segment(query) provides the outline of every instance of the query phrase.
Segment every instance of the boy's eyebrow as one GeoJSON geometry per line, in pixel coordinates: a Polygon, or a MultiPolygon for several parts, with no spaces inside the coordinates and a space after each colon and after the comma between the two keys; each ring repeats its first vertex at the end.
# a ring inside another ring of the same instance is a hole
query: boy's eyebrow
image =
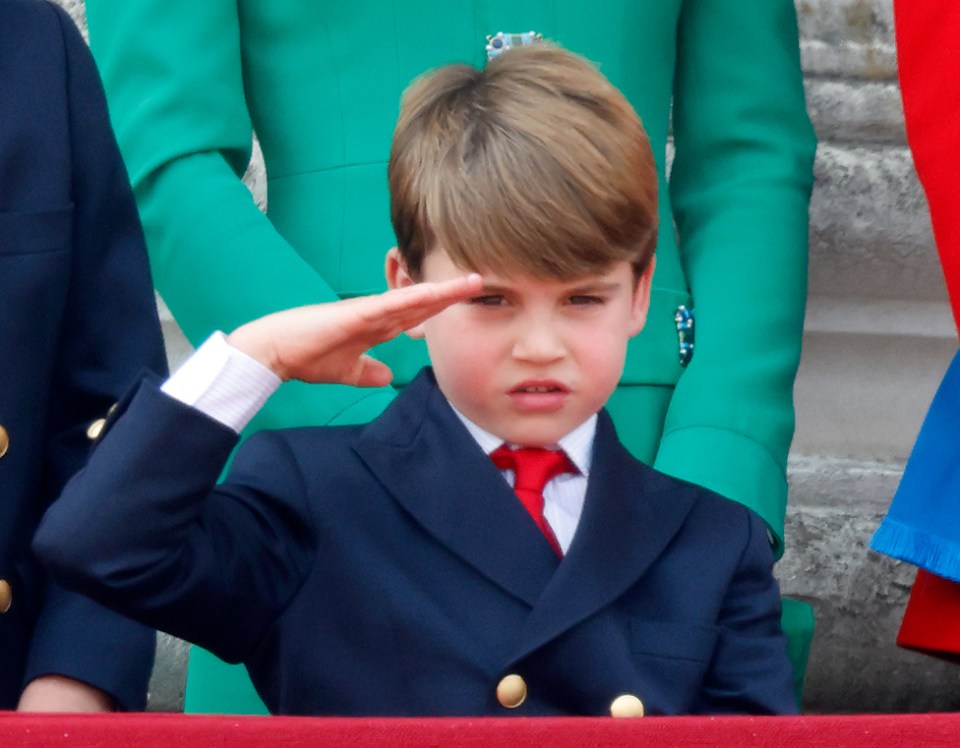
{"type": "Polygon", "coordinates": [[[511,290],[511,287],[506,285],[499,285],[496,283],[489,283],[485,281],[482,286],[481,293],[491,293],[502,294],[511,290]]]}
{"type": "MultiPolygon", "coordinates": [[[[586,281],[579,285],[575,285],[565,288],[566,293],[592,295],[612,292],[620,288],[622,284],[616,281],[586,281]]],[[[489,294],[505,294],[516,288],[518,284],[499,284],[495,282],[490,283],[484,282],[481,292],[489,294]]]]}
{"type": "Polygon", "coordinates": [[[621,283],[614,281],[598,281],[594,282],[589,282],[574,287],[568,290],[573,293],[584,294],[597,294],[608,293],[616,290],[621,287],[621,283]]]}

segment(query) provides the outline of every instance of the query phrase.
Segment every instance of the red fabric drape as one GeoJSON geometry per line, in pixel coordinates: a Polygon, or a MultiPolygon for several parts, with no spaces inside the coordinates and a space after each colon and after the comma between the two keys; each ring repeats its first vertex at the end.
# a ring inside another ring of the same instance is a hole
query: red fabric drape
{"type": "Polygon", "coordinates": [[[955,319],[960,321],[960,199],[958,185],[960,178],[960,4],[954,0],[895,0],[894,8],[899,77],[906,124],[907,137],[919,178],[927,196],[934,232],[955,319]]]}
{"type": "MultiPolygon", "coordinates": [[[[935,239],[955,320],[960,327],[960,3],[955,0],[894,0],[894,8],[899,77],[908,139],[916,170],[927,197],[935,239]]],[[[900,645],[934,654],[960,655],[960,616],[954,617],[960,609],[960,585],[919,570],[897,641],[900,645]]]]}
{"type": "Polygon", "coordinates": [[[806,717],[694,717],[623,719],[600,718],[410,719],[369,719],[265,717],[220,717],[162,714],[88,715],[40,715],[0,713],[0,744],[31,748],[75,747],[80,748],[217,748],[334,746],[390,748],[405,746],[443,746],[470,748],[599,748],[631,746],[710,748],[736,746],[794,748],[866,746],[870,748],[902,748],[908,746],[955,748],[960,734],[960,714],[836,716],[806,717]]]}

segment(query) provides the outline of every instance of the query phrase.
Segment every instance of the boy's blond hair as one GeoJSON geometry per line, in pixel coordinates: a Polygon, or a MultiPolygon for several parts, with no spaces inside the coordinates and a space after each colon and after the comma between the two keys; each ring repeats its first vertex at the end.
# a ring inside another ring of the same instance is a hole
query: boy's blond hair
{"type": "Polygon", "coordinates": [[[539,278],[566,280],[606,271],[613,261],[629,260],[638,275],[648,265],[657,240],[657,174],[647,135],[629,102],[586,59],[546,43],[506,51],[481,70],[462,64],[445,66],[415,81],[405,92],[394,136],[388,171],[391,196],[391,215],[399,250],[412,277],[419,278],[425,253],[441,245],[456,264],[467,269],[527,273],[539,278]]]}

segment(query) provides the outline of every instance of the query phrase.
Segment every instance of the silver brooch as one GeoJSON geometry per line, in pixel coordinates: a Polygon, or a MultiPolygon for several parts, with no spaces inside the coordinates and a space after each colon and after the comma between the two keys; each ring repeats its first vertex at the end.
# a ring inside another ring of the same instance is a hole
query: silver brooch
{"type": "Polygon", "coordinates": [[[514,47],[528,46],[542,41],[542,34],[532,31],[519,33],[509,33],[499,32],[494,35],[490,35],[486,36],[487,44],[485,48],[488,61],[493,59],[501,54],[505,51],[514,47]]]}
{"type": "Polygon", "coordinates": [[[686,367],[692,358],[694,349],[694,309],[689,309],[683,305],[678,306],[674,316],[679,342],[679,362],[682,367],[686,367]]]}

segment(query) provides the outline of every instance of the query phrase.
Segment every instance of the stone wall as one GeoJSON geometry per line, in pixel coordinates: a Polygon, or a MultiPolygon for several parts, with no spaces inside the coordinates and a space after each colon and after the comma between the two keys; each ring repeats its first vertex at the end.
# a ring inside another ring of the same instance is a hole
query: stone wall
{"type": "MultiPolygon", "coordinates": [[[[796,0],[809,111],[820,139],[810,223],[810,291],[803,358],[797,382],[797,433],[790,462],[791,502],[787,522],[788,549],[777,570],[784,592],[814,605],[818,624],[810,660],[804,707],[809,712],[960,710],[960,668],[896,649],[893,642],[914,570],[869,552],[866,546],[893,494],[926,407],[957,343],[923,200],[905,142],[896,71],[891,0],[796,0]]],[[[151,709],[179,709],[182,701],[185,650],[181,642],[161,636],[151,696],[151,709]]],[[[171,360],[179,360],[189,349],[167,312],[163,310],[171,360]]],[[[253,164],[248,180],[259,201],[264,202],[262,165],[253,164]]],[[[57,0],[84,27],[82,0],[57,0]]]]}

